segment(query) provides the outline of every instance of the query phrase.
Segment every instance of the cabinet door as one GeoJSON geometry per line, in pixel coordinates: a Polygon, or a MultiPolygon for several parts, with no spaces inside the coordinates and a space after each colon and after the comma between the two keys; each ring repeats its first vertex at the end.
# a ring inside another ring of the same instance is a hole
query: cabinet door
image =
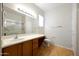
{"type": "Polygon", "coordinates": [[[23,56],[32,56],[32,40],[28,41],[27,41],[23,43],[23,56]]]}
{"type": "Polygon", "coordinates": [[[33,56],[36,56],[38,52],[38,37],[37,39],[33,39],[33,56]]]}
{"type": "Polygon", "coordinates": [[[18,56],[22,56],[22,43],[20,43],[21,44],[18,44],[17,49],[18,51],[17,50],[18,56]]]}
{"type": "Polygon", "coordinates": [[[33,49],[38,48],[38,37],[37,39],[33,39],[33,49]]]}
{"type": "Polygon", "coordinates": [[[4,56],[17,56],[17,45],[12,45],[14,46],[10,46],[2,49],[3,55],[4,56]]]}
{"type": "Polygon", "coordinates": [[[41,37],[40,37],[38,41],[38,46],[39,48],[42,44],[45,38],[45,36],[41,37]]]}

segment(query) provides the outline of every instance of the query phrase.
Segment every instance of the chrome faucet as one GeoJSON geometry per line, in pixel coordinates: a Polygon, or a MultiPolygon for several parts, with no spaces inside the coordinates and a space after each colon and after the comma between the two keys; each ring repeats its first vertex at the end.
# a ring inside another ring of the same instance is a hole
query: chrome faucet
{"type": "Polygon", "coordinates": [[[16,39],[18,39],[18,35],[16,33],[15,38],[16,39]]]}

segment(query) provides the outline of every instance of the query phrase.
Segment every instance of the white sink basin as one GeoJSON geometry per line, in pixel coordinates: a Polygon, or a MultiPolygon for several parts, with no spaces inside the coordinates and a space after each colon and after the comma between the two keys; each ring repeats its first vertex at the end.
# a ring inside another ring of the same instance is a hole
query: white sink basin
{"type": "Polygon", "coordinates": [[[24,39],[24,37],[20,37],[16,39],[13,39],[13,41],[16,41],[24,39]]]}
{"type": "MultiPolygon", "coordinates": [[[[6,45],[10,44],[11,43],[15,43],[25,38],[18,38],[16,39],[12,38],[7,38],[9,39],[4,39],[2,40],[2,44],[6,45]]],[[[4,45],[2,45],[2,46],[3,46],[4,45]]]]}

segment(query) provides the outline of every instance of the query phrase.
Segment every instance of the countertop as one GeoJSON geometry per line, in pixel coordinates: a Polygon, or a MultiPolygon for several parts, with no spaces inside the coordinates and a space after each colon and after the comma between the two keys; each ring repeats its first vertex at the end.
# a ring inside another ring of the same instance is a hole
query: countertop
{"type": "Polygon", "coordinates": [[[28,35],[20,36],[18,39],[14,39],[14,37],[4,38],[3,36],[2,39],[1,38],[2,42],[1,47],[3,48],[16,44],[21,43],[25,41],[32,40],[35,38],[41,37],[45,35],[43,34],[34,34],[30,35],[28,35]]]}

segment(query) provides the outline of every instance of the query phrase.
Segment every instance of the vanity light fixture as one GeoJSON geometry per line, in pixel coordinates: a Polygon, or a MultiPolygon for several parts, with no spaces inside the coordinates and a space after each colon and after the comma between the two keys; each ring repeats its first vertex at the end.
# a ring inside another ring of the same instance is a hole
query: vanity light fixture
{"type": "Polygon", "coordinates": [[[28,15],[29,16],[33,17],[33,15],[32,15],[24,10],[23,10],[19,8],[17,9],[24,14],[28,15]]]}

